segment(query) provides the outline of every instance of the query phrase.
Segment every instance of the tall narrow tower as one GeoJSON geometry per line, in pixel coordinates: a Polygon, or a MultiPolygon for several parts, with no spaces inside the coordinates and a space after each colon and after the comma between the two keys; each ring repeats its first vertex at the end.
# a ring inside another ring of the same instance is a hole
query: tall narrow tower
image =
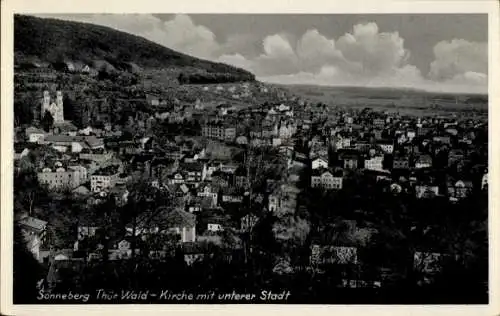
{"type": "Polygon", "coordinates": [[[45,113],[45,111],[49,110],[50,106],[50,95],[49,91],[45,90],[43,94],[43,98],[41,108],[40,117],[40,119],[41,121],[45,113]]]}
{"type": "Polygon", "coordinates": [[[63,100],[63,96],[61,91],[57,91],[56,94],[56,99],[54,121],[57,122],[63,122],[64,120],[64,111],[63,100]]]}

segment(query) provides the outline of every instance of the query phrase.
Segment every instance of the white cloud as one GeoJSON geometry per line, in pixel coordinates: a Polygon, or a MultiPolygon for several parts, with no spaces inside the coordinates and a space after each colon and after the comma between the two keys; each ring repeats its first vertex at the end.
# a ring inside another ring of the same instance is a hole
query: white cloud
{"type": "Polygon", "coordinates": [[[337,47],[343,54],[348,61],[361,63],[363,67],[363,72],[368,75],[376,75],[403,66],[407,59],[409,53],[404,47],[404,41],[397,32],[391,33],[378,33],[378,26],[374,23],[354,25],[353,33],[348,33],[338,39],[337,43],[337,47]]]}
{"type": "Polygon", "coordinates": [[[164,22],[163,27],[164,38],[163,39],[165,45],[173,49],[198,57],[212,58],[214,53],[219,49],[219,44],[216,42],[214,33],[204,26],[194,24],[190,17],[186,15],[176,15],[174,19],[164,22]]]}
{"type": "Polygon", "coordinates": [[[435,60],[431,63],[430,68],[429,77],[435,80],[449,80],[458,75],[464,75],[468,72],[472,72],[486,74],[488,73],[488,60],[487,43],[470,42],[462,39],[454,39],[450,41],[442,41],[435,45],[434,52],[435,60]]]}
{"type": "Polygon", "coordinates": [[[299,59],[300,67],[303,69],[308,69],[312,70],[316,69],[320,69],[323,65],[342,61],[343,57],[342,53],[336,49],[334,40],[326,38],[315,29],[312,29],[307,31],[297,43],[297,55],[299,59]]]}

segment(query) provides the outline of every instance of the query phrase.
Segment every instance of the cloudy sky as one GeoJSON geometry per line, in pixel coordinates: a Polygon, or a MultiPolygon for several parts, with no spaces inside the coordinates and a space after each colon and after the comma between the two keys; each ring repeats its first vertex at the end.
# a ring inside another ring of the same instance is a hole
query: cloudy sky
{"type": "Polygon", "coordinates": [[[206,14],[143,14],[109,15],[103,14],[81,15],[49,15],[55,18],[99,24],[141,36],[168,47],[200,58],[227,63],[252,71],[260,81],[301,84],[407,87],[412,87],[435,91],[458,92],[486,92],[488,79],[488,54],[487,50],[488,22],[486,15],[472,14],[422,14],[418,15],[398,14],[371,15],[339,14],[312,15],[206,14]]]}

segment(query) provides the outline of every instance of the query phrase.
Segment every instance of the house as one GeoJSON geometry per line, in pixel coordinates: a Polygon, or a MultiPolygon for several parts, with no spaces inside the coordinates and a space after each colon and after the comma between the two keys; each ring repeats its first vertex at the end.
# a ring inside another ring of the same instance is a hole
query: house
{"type": "Polygon", "coordinates": [[[316,158],[312,161],[312,167],[313,171],[315,169],[324,168],[328,168],[328,159],[320,157],[316,158]]]}
{"type": "Polygon", "coordinates": [[[220,232],[224,230],[221,224],[219,223],[208,223],[207,226],[207,231],[212,232],[220,232]]]}
{"type": "Polygon", "coordinates": [[[421,127],[417,129],[417,135],[423,137],[421,136],[426,136],[430,133],[432,132],[432,128],[430,127],[421,127]]]}
{"type": "Polygon", "coordinates": [[[378,145],[384,153],[388,154],[392,154],[394,150],[394,144],[391,142],[387,142],[382,141],[378,142],[378,145]]]}
{"type": "Polygon", "coordinates": [[[85,167],[81,166],[69,166],[68,168],[64,168],[61,163],[58,162],[53,165],[55,166],[53,169],[46,167],[36,174],[39,182],[48,186],[49,190],[73,189],[79,186],[83,183],[87,181],[87,171],[85,167]]]}
{"type": "Polygon", "coordinates": [[[214,202],[215,203],[217,203],[218,199],[218,193],[215,187],[213,186],[209,183],[205,184],[202,185],[202,186],[198,188],[199,190],[197,194],[198,197],[207,197],[211,198],[214,202]]]}
{"type": "Polygon", "coordinates": [[[376,118],[372,120],[372,125],[375,127],[383,129],[384,128],[386,123],[384,119],[382,118],[376,118]]]}
{"type": "Polygon", "coordinates": [[[419,169],[426,168],[431,168],[432,166],[432,159],[430,156],[426,155],[420,155],[422,156],[418,157],[415,163],[415,168],[419,169]]]}
{"type": "Polygon", "coordinates": [[[467,181],[459,180],[454,183],[449,181],[448,185],[448,193],[450,200],[454,200],[454,201],[462,199],[466,197],[472,192],[473,186],[471,181],[467,181]]]}
{"type": "Polygon", "coordinates": [[[42,245],[46,239],[46,232],[47,222],[40,219],[29,216],[23,214],[18,222],[21,228],[22,233],[27,245],[28,250],[32,253],[37,261],[41,261],[40,253],[40,249],[42,245]]]}
{"type": "Polygon", "coordinates": [[[356,156],[351,156],[347,155],[343,157],[343,167],[346,169],[354,169],[358,168],[358,157],[356,156]]]}
{"type": "Polygon", "coordinates": [[[188,183],[199,183],[205,180],[206,176],[206,164],[204,163],[199,162],[196,162],[192,163],[182,163],[179,165],[179,169],[184,173],[185,177],[185,182],[188,183]]]}
{"type": "Polygon", "coordinates": [[[408,169],[409,167],[409,159],[406,157],[395,157],[393,160],[393,169],[408,169]]]}
{"type": "Polygon", "coordinates": [[[117,183],[119,179],[119,167],[115,165],[111,165],[98,170],[93,174],[91,176],[91,192],[99,192],[106,191],[114,187],[117,183]]]}
{"type": "Polygon", "coordinates": [[[364,167],[365,169],[378,170],[382,170],[383,168],[383,163],[384,157],[382,156],[374,156],[369,159],[365,159],[364,163],[364,167]]]}
{"type": "Polygon", "coordinates": [[[58,135],[47,135],[44,140],[44,143],[51,145],[57,150],[61,152],[65,152],[69,150],[74,153],[80,153],[84,148],[95,149],[101,148],[104,149],[104,144],[103,139],[92,136],[80,136],[58,135]]]}
{"type": "Polygon", "coordinates": [[[44,131],[40,129],[33,127],[27,127],[25,131],[26,137],[28,138],[28,142],[35,143],[43,143],[45,136],[47,133],[44,131]]]}
{"type": "Polygon", "coordinates": [[[88,237],[92,237],[96,235],[97,231],[101,228],[99,226],[89,225],[79,225],[77,228],[77,240],[82,240],[88,237]]]}
{"type": "Polygon", "coordinates": [[[243,200],[243,196],[241,193],[241,191],[231,187],[227,187],[222,189],[222,202],[227,203],[241,203],[243,200]]]}
{"type": "Polygon", "coordinates": [[[311,187],[315,188],[334,189],[342,189],[343,177],[339,175],[335,176],[333,172],[323,168],[318,169],[314,169],[311,178],[311,187]]]}
{"type": "MultiPolygon", "coordinates": [[[[64,121],[60,122],[55,122],[53,125],[53,132],[54,134],[58,134],[72,136],[76,136],[78,131],[78,129],[75,125],[68,121],[64,121]]],[[[98,129],[94,129],[94,135],[98,135],[102,134],[102,130],[98,129]]]]}

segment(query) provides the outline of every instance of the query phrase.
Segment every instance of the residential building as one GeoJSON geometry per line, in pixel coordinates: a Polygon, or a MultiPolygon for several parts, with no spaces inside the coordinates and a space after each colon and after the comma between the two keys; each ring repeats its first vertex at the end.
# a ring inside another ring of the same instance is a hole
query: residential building
{"type": "Polygon", "coordinates": [[[104,142],[102,138],[98,138],[94,136],[80,136],[58,135],[47,135],[44,140],[44,144],[52,145],[55,149],[61,152],[65,152],[69,151],[75,153],[80,153],[85,147],[92,150],[99,149],[104,149],[104,142]]]}
{"type": "Polygon", "coordinates": [[[395,157],[393,160],[393,169],[408,169],[409,167],[409,159],[406,157],[395,157]]]}
{"type": "Polygon", "coordinates": [[[462,199],[466,197],[472,192],[473,186],[471,181],[467,181],[459,180],[455,182],[449,182],[448,185],[448,193],[450,200],[458,200],[462,199]]]}
{"type": "Polygon", "coordinates": [[[328,159],[320,157],[316,158],[312,161],[312,168],[313,170],[321,168],[328,168],[328,159]]]}
{"type": "Polygon", "coordinates": [[[198,197],[207,197],[211,198],[214,202],[216,204],[217,204],[218,198],[218,193],[216,189],[211,185],[207,183],[208,184],[204,184],[203,187],[201,187],[197,194],[198,197]]]}
{"type": "Polygon", "coordinates": [[[391,142],[379,142],[378,144],[382,151],[387,154],[392,154],[394,150],[394,144],[391,142]]]}
{"type": "Polygon", "coordinates": [[[195,163],[181,163],[179,167],[182,172],[184,173],[185,177],[185,182],[190,183],[199,183],[205,180],[207,171],[205,163],[197,162],[193,162],[195,163]]]}
{"type": "Polygon", "coordinates": [[[342,159],[343,161],[343,167],[346,169],[354,169],[358,168],[358,157],[354,156],[346,156],[342,159]]]}
{"type": "Polygon", "coordinates": [[[311,187],[315,188],[334,189],[338,189],[336,190],[342,189],[343,181],[343,176],[335,176],[331,171],[321,168],[323,169],[314,169],[311,178],[311,187]]]}
{"type": "Polygon", "coordinates": [[[378,170],[382,170],[383,168],[383,163],[384,157],[382,156],[374,156],[369,159],[365,159],[364,163],[364,167],[365,169],[378,170]]]}
{"type": "Polygon", "coordinates": [[[114,187],[117,183],[119,179],[119,167],[115,165],[111,165],[104,168],[98,169],[95,173],[91,175],[91,192],[99,192],[106,191],[114,187]]]}
{"type": "Polygon", "coordinates": [[[81,166],[71,166],[65,169],[60,163],[56,163],[54,168],[44,168],[39,172],[37,173],[38,181],[42,184],[48,185],[49,190],[56,190],[73,189],[79,186],[83,183],[87,181],[87,171],[85,167],[81,166]]]}
{"type": "Polygon", "coordinates": [[[43,143],[45,136],[47,133],[44,131],[40,129],[33,127],[28,127],[27,129],[26,127],[25,133],[28,139],[28,142],[35,143],[43,143]]]}

